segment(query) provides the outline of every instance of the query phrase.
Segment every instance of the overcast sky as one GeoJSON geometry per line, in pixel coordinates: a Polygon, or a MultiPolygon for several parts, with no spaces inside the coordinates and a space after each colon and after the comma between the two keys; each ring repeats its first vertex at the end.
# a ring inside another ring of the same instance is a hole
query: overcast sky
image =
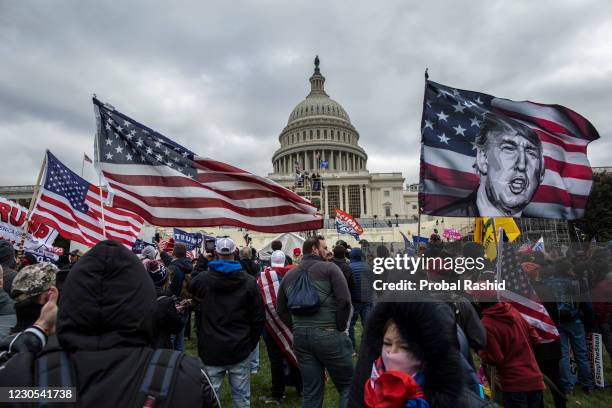
{"type": "MultiPolygon", "coordinates": [[[[372,172],[402,171],[408,183],[418,180],[418,149],[424,69],[429,66],[430,79],[459,88],[485,92],[500,97],[566,105],[588,118],[599,131],[602,138],[589,146],[589,157],[593,166],[612,165],[612,8],[609,1],[389,1],[375,2],[337,1],[191,1],[20,1],[0,0],[0,142],[2,147],[0,185],[33,184],[47,147],[79,174],[84,151],[92,157],[95,125],[91,97],[95,92],[100,99],[203,156],[215,158],[264,176],[272,171],[271,156],[279,146],[278,138],[294,106],[308,94],[314,55],[319,54],[328,94],[344,106],[360,135],[360,143],[369,155],[368,168],[372,172]]],[[[84,172],[90,180],[94,174],[91,169],[84,172]]]]}

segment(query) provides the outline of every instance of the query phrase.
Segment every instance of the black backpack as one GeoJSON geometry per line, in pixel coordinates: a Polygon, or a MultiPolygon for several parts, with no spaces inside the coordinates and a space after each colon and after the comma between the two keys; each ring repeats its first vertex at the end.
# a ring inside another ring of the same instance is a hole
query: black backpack
{"type": "MultiPolygon", "coordinates": [[[[178,371],[178,367],[185,354],[181,352],[165,349],[157,349],[152,352],[147,366],[143,374],[141,384],[126,406],[133,407],[163,408],[168,406],[172,399],[172,394],[178,371]]],[[[68,354],[64,351],[54,351],[40,356],[36,359],[35,376],[35,384],[40,387],[59,387],[67,391],[71,386],[71,392],[74,392],[76,385],[73,368],[68,354]]],[[[56,405],[41,401],[38,406],[78,406],[78,396],[76,402],[69,405],[65,403],[56,405]]]]}
{"type": "Polygon", "coordinates": [[[300,273],[294,284],[290,289],[287,295],[287,307],[291,313],[300,316],[308,316],[316,314],[319,310],[322,302],[321,302],[317,291],[312,280],[309,275],[308,270],[304,270],[300,268],[300,273]]]}

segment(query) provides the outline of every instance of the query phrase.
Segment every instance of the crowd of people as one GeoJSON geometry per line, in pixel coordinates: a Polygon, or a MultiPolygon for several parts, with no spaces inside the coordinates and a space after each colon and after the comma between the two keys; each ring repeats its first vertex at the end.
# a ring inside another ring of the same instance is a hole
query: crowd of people
{"type": "MultiPolygon", "coordinates": [[[[339,407],[491,407],[543,407],[543,390],[550,388],[557,408],[566,406],[568,396],[576,393],[570,370],[570,345],[577,368],[579,385],[587,395],[596,390],[585,338],[590,333],[601,333],[608,354],[612,353],[612,278],[609,248],[596,248],[556,258],[524,247],[519,250],[520,265],[560,333],[559,340],[545,342],[514,305],[501,300],[495,291],[411,294],[398,299],[397,294],[373,291],[372,257],[389,258],[395,256],[385,246],[352,248],[340,239],[332,248],[323,236],[308,237],[300,248],[283,248],[280,241],[272,242],[270,259],[260,259],[250,245],[239,248],[230,237],[216,238],[214,250],[190,260],[185,244],[175,243],[171,251],[155,243],[136,255],[116,241],[102,241],[84,254],[72,252],[70,261],[60,268],[50,263],[18,262],[12,244],[0,240],[1,287],[0,294],[0,387],[75,387],[79,406],[189,406],[218,407],[222,384],[227,376],[234,408],[252,406],[251,377],[259,374],[259,344],[263,341],[270,365],[270,391],[257,399],[266,404],[281,405],[288,387],[295,388],[305,408],[323,407],[326,384],[333,384],[339,393],[339,407]],[[198,357],[185,355],[185,335],[194,324],[198,357]],[[359,318],[363,329],[360,343],[355,331],[359,318]]],[[[476,242],[450,247],[434,236],[413,256],[440,257],[484,257],[484,248],[476,242]]],[[[484,271],[461,274],[445,269],[422,269],[408,276],[416,280],[491,279],[494,265],[488,262],[484,271]]],[[[387,270],[381,277],[388,281],[407,278],[404,270],[387,270]]]]}

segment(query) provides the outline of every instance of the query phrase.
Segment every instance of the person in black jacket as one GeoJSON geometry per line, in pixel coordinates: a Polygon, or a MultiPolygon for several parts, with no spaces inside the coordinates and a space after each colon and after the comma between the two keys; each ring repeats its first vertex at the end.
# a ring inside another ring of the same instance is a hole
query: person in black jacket
{"type": "Polygon", "coordinates": [[[240,255],[240,262],[243,268],[247,273],[255,278],[257,278],[259,274],[259,268],[257,264],[253,261],[252,252],[252,248],[247,246],[242,248],[241,248],[239,253],[240,255]]]}
{"type": "Polygon", "coordinates": [[[395,325],[408,351],[420,362],[420,367],[413,377],[424,393],[424,397],[431,408],[463,407],[493,407],[497,405],[484,401],[467,387],[467,373],[462,363],[457,343],[454,322],[447,305],[440,302],[386,302],[384,297],[374,308],[368,319],[350,393],[349,408],[366,407],[364,391],[367,383],[372,377],[373,369],[380,360],[387,329],[391,323],[395,325]]]}
{"type": "MultiPolygon", "coordinates": [[[[59,347],[52,348],[46,347],[40,354],[41,346],[31,348],[14,356],[0,368],[0,387],[26,387],[42,385],[37,370],[42,363],[56,357],[63,358],[76,391],[79,407],[112,407],[135,406],[130,404],[140,393],[145,375],[157,352],[152,349],[156,299],[153,284],[138,258],[122,244],[116,241],[102,241],[85,254],[73,268],[65,283],[57,317],[56,331],[59,347]]],[[[172,372],[173,378],[165,394],[158,394],[156,399],[158,404],[164,403],[165,407],[219,407],[219,402],[200,361],[196,358],[176,352],[176,364],[172,372]]],[[[52,325],[47,325],[41,329],[47,335],[53,333],[52,325]]],[[[19,337],[24,340],[37,335],[29,332],[19,337]]],[[[22,407],[22,403],[4,404],[10,407],[22,407]]],[[[49,307],[46,303],[41,314],[49,307]]],[[[49,375],[49,379],[61,377],[49,375]]]]}
{"type": "Polygon", "coordinates": [[[355,281],[352,270],[347,261],[346,256],[346,250],[345,246],[341,245],[336,245],[333,250],[333,255],[332,262],[338,266],[342,272],[347,282],[348,288],[352,294],[355,289],[355,281]]]}
{"type": "Polygon", "coordinates": [[[13,281],[17,273],[15,269],[17,265],[15,255],[15,251],[12,244],[8,241],[4,240],[0,240],[0,266],[2,267],[3,279],[3,288],[6,293],[10,295],[13,281]]]}
{"type": "MultiPolygon", "coordinates": [[[[189,281],[193,269],[193,265],[190,259],[186,255],[186,246],[182,243],[176,243],[174,246],[172,256],[165,252],[160,250],[160,256],[169,273],[169,288],[172,295],[176,297],[179,301],[184,301],[187,299],[186,286],[184,283],[189,281]]],[[[185,307],[180,313],[182,325],[182,329],[177,335],[173,336],[173,346],[175,350],[184,351],[184,331],[188,318],[189,308],[185,307]]]]}
{"type": "Polygon", "coordinates": [[[157,309],[155,315],[155,337],[154,344],[156,348],[166,348],[173,349],[172,337],[178,334],[182,327],[181,317],[176,303],[176,299],[169,290],[164,289],[164,285],[168,278],[167,270],[161,263],[161,261],[145,258],[142,262],[154,284],[157,298],[157,309]]]}
{"type": "Polygon", "coordinates": [[[226,372],[232,388],[233,407],[248,407],[250,403],[250,354],[257,344],[265,322],[264,306],[256,280],[242,269],[240,262],[234,260],[236,244],[229,238],[218,238],[215,249],[217,260],[208,262],[209,270],[198,274],[190,283],[189,290],[200,302],[200,332],[198,338],[198,353],[210,376],[214,388],[219,394],[226,372]]]}

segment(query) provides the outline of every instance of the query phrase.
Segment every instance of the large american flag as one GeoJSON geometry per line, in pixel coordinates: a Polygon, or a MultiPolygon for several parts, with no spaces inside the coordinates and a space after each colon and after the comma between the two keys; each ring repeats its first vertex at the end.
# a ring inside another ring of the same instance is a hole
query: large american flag
{"type": "Polygon", "coordinates": [[[521,315],[530,325],[534,327],[543,342],[549,342],[559,338],[559,333],[554,323],[531,284],[529,278],[523,270],[520,264],[515,250],[511,244],[503,242],[501,239],[498,243],[497,276],[498,282],[505,282],[505,290],[499,292],[500,300],[510,302],[514,308],[518,310],[521,315]]]}
{"type": "Polygon", "coordinates": [[[139,233],[142,228],[144,221],[141,217],[131,212],[105,205],[104,201],[108,199],[108,193],[103,190],[101,199],[99,187],[89,183],[73,172],[58,160],[51,152],[47,151],[44,179],[32,213],[32,219],[57,229],[64,238],[75,241],[87,246],[92,246],[103,239],[114,239],[131,248],[139,233]],[[101,214],[104,209],[104,218],[101,214]]]}
{"type": "Polygon", "coordinates": [[[421,190],[419,197],[421,212],[436,215],[438,210],[468,195],[479,186],[479,177],[473,167],[476,155],[476,140],[485,116],[501,117],[508,121],[517,121],[533,129],[542,140],[545,170],[544,180],[536,191],[530,203],[523,211],[523,216],[534,217],[575,219],[583,216],[592,183],[592,172],[587,156],[587,145],[600,136],[588,120],[568,108],[558,105],[547,105],[525,101],[517,102],[471,91],[452,88],[427,80],[423,109],[422,125],[421,190]]]}
{"type": "Polygon", "coordinates": [[[141,124],[94,98],[94,104],[98,124],[96,161],[112,192],[114,206],[130,210],[139,214],[152,225],[180,227],[221,226],[235,226],[263,232],[280,232],[322,229],[322,219],[313,203],[270,180],[218,161],[201,157],[157,132],[141,124]]]}

